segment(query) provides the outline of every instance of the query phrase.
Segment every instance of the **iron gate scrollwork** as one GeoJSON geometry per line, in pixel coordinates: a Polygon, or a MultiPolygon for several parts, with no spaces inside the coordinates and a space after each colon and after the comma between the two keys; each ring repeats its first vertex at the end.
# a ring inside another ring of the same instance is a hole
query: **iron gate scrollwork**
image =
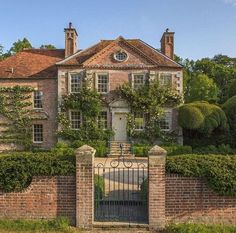
{"type": "Polygon", "coordinates": [[[147,165],[147,161],[133,158],[128,158],[121,156],[114,159],[107,158],[104,163],[98,163],[94,168],[95,180],[94,209],[95,213],[94,216],[96,221],[114,221],[138,223],[147,223],[148,219],[147,208],[147,182],[148,178],[147,165]]]}

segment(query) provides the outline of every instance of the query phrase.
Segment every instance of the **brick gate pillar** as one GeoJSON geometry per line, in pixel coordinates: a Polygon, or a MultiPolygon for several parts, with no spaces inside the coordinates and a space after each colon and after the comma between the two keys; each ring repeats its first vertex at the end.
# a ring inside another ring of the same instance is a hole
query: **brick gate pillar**
{"type": "Polygon", "coordinates": [[[149,214],[149,228],[153,230],[157,230],[165,228],[165,221],[166,223],[165,214],[165,168],[166,156],[167,152],[162,148],[156,145],[149,152],[148,161],[149,167],[148,165],[149,181],[149,191],[148,195],[149,199],[149,206],[148,210],[149,214]]]}
{"type": "Polygon", "coordinates": [[[85,228],[92,228],[94,215],[94,155],[96,151],[92,147],[85,145],[76,150],[76,227],[85,228]]]}

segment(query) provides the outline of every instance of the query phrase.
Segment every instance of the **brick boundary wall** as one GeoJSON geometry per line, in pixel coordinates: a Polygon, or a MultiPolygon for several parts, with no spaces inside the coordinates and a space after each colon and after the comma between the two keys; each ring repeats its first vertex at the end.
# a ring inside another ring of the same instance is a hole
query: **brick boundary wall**
{"type": "MultiPolygon", "coordinates": [[[[17,219],[51,219],[62,216],[68,217],[73,225],[84,228],[91,228],[93,224],[94,205],[93,198],[94,193],[93,168],[95,150],[87,146],[83,146],[76,151],[76,176],[38,177],[34,177],[29,187],[21,192],[4,193],[0,190],[0,218],[17,219]]],[[[236,197],[231,197],[221,196],[208,188],[205,181],[197,178],[189,178],[176,175],[165,175],[165,151],[161,148],[156,146],[149,151],[149,225],[150,229],[159,229],[164,228],[166,224],[173,222],[179,223],[188,222],[215,224],[232,224],[236,225],[236,197]]]]}
{"type": "Polygon", "coordinates": [[[29,187],[21,192],[3,193],[5,192],[0,191],[0,218],[15,219],[51,219],[62,216],[65,216],[69,218],[72,225],[75,225],[76,198],[75,195],[75,177],[71,176],[58,176],[56,177],[34,177],[29,187]]]}
{"type": "Polygon", "coordinates": [[[216,193],[207,187],[206,181],[196,178],[183,177],[176,175],[166,175],[166,219],[167,223],[174,222],[178,223],[189,222],[199,223],[214,224],[231,224],[236,225],[236,197],[225,196],[221,196],[216,193]]]}

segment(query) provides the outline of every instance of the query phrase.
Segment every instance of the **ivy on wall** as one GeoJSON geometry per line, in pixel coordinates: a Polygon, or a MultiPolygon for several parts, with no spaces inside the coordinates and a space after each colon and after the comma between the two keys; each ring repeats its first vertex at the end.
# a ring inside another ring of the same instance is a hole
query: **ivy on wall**
{"type": "Polygon", "coordinates": [[[131,109],[131,114],[128,114],[127,119],[127,127],[128,135],[133,138],[140,138],[146,139],[152,142],[159,138],[165,141],[174,141],[175,137],[174,133],[167,133],[162,131],[160,127],[160,123],[163,118],[164,114],[164,107],[170,107],[172,108],[177,106],[183,102],[182,96],[168,86],[160,86],[159,81],[153,81],[141,86],[137,89],[133,89],[130,84],[125,84],[119,87],[118,90],[122,99],[125,99],[129,105],[131,109]],[[140,113],[144,114],[145,120],[145,129],[142,131],[135,131],[135,124],[134,113],[140,113]]]}
{"type": "Polygon", "coordinates": [[[32,105],[31,98],[31,94],[34,89],[30,87],[20,86],[15,86],[11,87],[0,87],[0,114],[6,119],[0,122],[0,126],[2,129],[0,135],[0,143],[13,143],[17,145],[21,145],[25,150],[29,150],[32,146],[32,124],[31,113],[32,109],[29,107],[32,105]]]}
{"type": "Polygon", "coordinates": [[[58,116],[60,127],[58,134],[61,138],[66,140],[73,141],[77,140],[81,141],[100,140],[109,140],[113,133],[110,129],[105,129],[99,128],[97,120],[100,113],[102,109],[102,100],[100,95],[95,91],[85,87],[84,87],[77,93],[71,93],[63,96],[62,104],[61,107],[61,111],[58,116]],[[69,110],[79,110],[82,114],[82,123],[79,130],[75,130],[71,128],[69,116],[69,110]]]}

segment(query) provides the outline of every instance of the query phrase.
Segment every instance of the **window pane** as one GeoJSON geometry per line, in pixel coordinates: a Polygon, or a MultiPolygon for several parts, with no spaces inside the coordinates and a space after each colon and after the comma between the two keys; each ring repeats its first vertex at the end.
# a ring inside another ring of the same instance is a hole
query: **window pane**
{"type": "Polygon", "coordinates": [[[142,74],[137,74],[133,76],[133,85],[134,89],[137,89],[144,85],[144,75],[142,74]]]}
{"type": "Polygon", "coordinates": [[[43,98],[43,92],[41,91],[34,91],[34,108],[43,108],[42,102],[43,98]]]}
{"type": "Polygon", "coordinates": [[[107,129],[108,127],[108,122],[107,111],[102,111],[98,117],[98,124],[99,128],[103,129],[107,129]]]}
{"type": "Polygon", "coordinates": [[[171,129],[171,125],[172,117],[171,111],[166,111],[164,115],[163,119],[161,119],[160,124],[160,128],[164,131],[169,131],[171,129]]]}
{"type": "Polygon", "coordinates": [[[170,86],[171,84],[172,79],[172,75],[170,74],[161,74],[160,77],[160,85],[165,86],[170,86]]]}
{"type": "Polygon", "coordinates": [[[36,142],[43,142],[43,125],[41,124],[34,124],[33,127],[33,141],[36,142]]]}
{"type": "Polygon", "coordinates": [[[138,130],[143,130],[144,128],[144,115],[141,113],[135,113],[135,129],[138,130]]]}
{"type": "Polygon", "coordinates": [[[71,92],[79,92],[81,88],[81,83],[82,83],[81,79],[81,75],[79,74],[72,74],[70,75],[71,79],[70,82],[71,80],[71,92]]]}
{"type": "Polygon", "coordinates": [[[81,124],[81,115],[80,111],[72,111],[70,112],[71,128],[74,129],[79,129],[81,124]]]}
{"type": "Polygon", "coordinates": [[[107,93],[108,91],[108,75],[104,74],[105,75],[98,75],[98,81],[97,79],[98,88],[98,92],[101,93],[107,93]]]}

